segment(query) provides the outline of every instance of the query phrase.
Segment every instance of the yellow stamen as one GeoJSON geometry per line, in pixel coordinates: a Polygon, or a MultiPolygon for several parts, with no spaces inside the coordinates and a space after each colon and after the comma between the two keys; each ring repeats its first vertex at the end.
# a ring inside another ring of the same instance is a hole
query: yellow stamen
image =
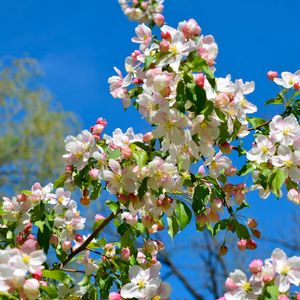
{"type": "Polygon", "coordinates": [[[22,260],[25,264],[29,264],[30,260],[30,256],[29,256],[25,254],[23,254],[22,259],[22,260]]]}
{"type": "Polygon", "coordinates": [[[146,286],[145,282],[141,279],[137,282],[137,284],[140,290],[141,289],[142,289],[146,287],[146,286]]]}

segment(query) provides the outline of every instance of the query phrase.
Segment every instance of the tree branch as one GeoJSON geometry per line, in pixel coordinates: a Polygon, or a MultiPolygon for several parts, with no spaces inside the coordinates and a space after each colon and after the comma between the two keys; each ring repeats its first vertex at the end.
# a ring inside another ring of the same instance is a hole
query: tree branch
{"type": "Polygon", "coordinates": [[[120,210],[119,210],[115,213],[117,214],[112,213],[105,219],[103,221],[85,241],[79,247],[72,251],[71,252],[65,261],[61,263],[60,269],[61,269],[72,260],[72,258],[82,251],[86,250],[86,249],[89,244],[100,232],[102,230],[119,214],[120,210]]]}

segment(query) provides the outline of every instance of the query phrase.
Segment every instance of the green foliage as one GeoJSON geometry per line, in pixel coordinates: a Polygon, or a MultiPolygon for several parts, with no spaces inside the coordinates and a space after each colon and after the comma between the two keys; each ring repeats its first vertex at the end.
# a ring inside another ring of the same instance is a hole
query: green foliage
{"type": "Polygon", "coordinates": [[[28,58],[19,58],[0,62],[0,112],[1,116],[0,123],[0,192],[9,192],[18,191],[25,186],[31,186],[38,177],[41,184],[58,176],[58,171],[63,168],[64,163],[61,157],[64,151],[64,139],[66,135],[76,131],[78,128],[78,122],[73,114],[64,111],[58,102],[54,100],[52,95],[46,88],[39,85],[38,80],[42,73],[38,64],[34,59],[28,58]]]}

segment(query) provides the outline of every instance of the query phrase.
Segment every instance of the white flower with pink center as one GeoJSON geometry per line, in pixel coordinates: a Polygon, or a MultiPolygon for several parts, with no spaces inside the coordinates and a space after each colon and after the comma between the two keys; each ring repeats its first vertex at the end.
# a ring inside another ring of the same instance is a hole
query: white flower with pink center
{"type": "Polygon", "coordinates": [[[300,180],[300,168],[299,170],[300,162],[300,150],[296,151],[293,152],[290,147],[285,146],[281,144],[278,148],[277,155],[271,158],[271,162],[275,167],[279,167],[280,169],[284,171],[285,175],[290,177],[294,182],[298,183],[300,180]]]}
{"type": "Polygon", "coordinates": [[[283,87],[288,89],[293,87],[295,83],[296,83],[300,82],[300,70],[299,70],[294,73],[295,74],[288,72],[282,72],[281,75],[282,78],[274,78],[274,82],[278,85],[283,86],[283,87]]]}
{"type": "Polygon", "coordinates": [[[225,294],[225,299],[228,300],[256,300],[261,292],[262,288],[262,284],[263,283],[250,280],[251,281],[248,280],[246,275],[240,270],[235,270],[234,272],[230,273],[229,277],[226,281],[225,286],[227,290],[225,294]]]}
{"type": "Polygon", "coordinates": [[[81,170],[85,167],[88,162],[88,160],[96,149],[95,142],[93,135],[87,130],[83,130],[81,134],[77,135],[77,137],[72,136],[68,136],[65,140],[65,144],[66,144],[65,148],[68,153],[64,155],[63,154],[63,158],[67,161],[67,163],[71,164],[75,166],[80,170],[81,170]]]}
{"type": "Polygon", "coordinates": [[[152,40],[152,32],[150,28],[144,24],[140,24],[142,25],[138,25],[135,29],[136,37],[132,38],[132,42],[138,43],[142,45],[140,45],[140,50],[143,51],[149,46],[152,40]]]}
{"type": "Polygon", "coordinates": [[[273,251],[271,256],[273,265],[275,270],[278,274],[275,278],[275,283],[278,287],[281,293],[287,292],[290,288],[291,284],[298,286],[300,285],[300,257],[295,256],[288,258],[287,257],[283,250],[277,248],[273,251]]]}
{"type": "Polygon", "coordinates": [[[259,163],[268,162],[271,157],[275,154],[276,150],[276,148],[272,142],[268,137],[263,135],[259,135],[255,140],[255,142],[253,145],[251,150],[247,152],[246,156],[248,160],[253,161],[259,163]]]}
{"type": "Polygon", "coordinates": [[[161,283],[161,279],[159,277],[159,272],[161,265],[158,263],[153,266],[145,270],[139,266],[135,265],[130,268],[129,273],[129,277],[131,282],[124,285],[121,290],[121,294],[122,298],[127,299],[136,298],[140,300],[151,300],[157,293],[161,283]]]}
{"type": "Polygon", "coordinates": [[[292,145],[293,144],[293,140],[297,138],[300,134],[300,127],[296,118],[293,114],[290,115],[283,119],[282,118],[282,117],[278,115],[274,116],[269,126],[270,130],[270,135],[271,139],[277,142],[286,146],[292,145]]]}

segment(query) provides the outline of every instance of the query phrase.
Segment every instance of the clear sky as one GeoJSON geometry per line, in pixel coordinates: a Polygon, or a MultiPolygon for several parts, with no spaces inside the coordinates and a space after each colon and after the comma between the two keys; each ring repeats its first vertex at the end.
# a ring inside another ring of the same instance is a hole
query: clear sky
{"type": "MultiPolygon", "coordinates": [[[[17,57],[26,54],[37,59],[46,73],[43,82],[63,104],[65,109],[73,111],[79,115],[85,128],[89,128],[99,116],[106,118],[109,123],[107,130],[109,134],[116,126],[125,129],[133,125],[136,132],[143,131],[147,128],[145,123],[133,109],[124,114],[120,101],[112,99],[108,91],[107,78],[114,74],[113,65],[123,69],[124,58],[136,48],[130,40],[134,33],[135,23],[129,21],[122,13],[116,0],[91,0],[87,1],[69,0],[0,0],[0,38],[0,56],[10,55],[17,57]]],[[[219,55],[217,59],[217,76],[224,76],[229,73],[235,78],[256,81],[256,91],[250,98],[260,109],[258,115],[269,119],[275,110],[261,106],[265,100],[273,96],[279,90],[266,79],[266,72],[271,69],[282,71],[289,70],[293,72],[300,68],[300,31],[299,22],[300,0],[254,0],[250,1],[232,0],[225,1],[221,0],[210,1],[192,0],[165,0],[165,13],[168,24],[175,27],[179,21],[193,17],[198,21],[205,34],[213,34],[219,46],[219,55]]],[[[289,222],[290,212],[299,208],[283,199],[279,201],[275,199],[261,200],[256,194],[250,197],[250,203],[254,205],[250,213],[256,217],[265,233],[269,235],[274,231],[272,224],[281,224],[281,233],[285,233],[286,226],[293,226],[289,222]]],[[[192,299],[181,286],[177,284],[172,298],[192,299]]],[[[187,236],[175,239],[174,244],[197,237],[190,228],[187,236]]],[[[187,273],[188,278],[197,286],[199,271],[187,273]]],[[[181,261],[178,265],[190,264],[189,255],[179,256],[181,261]]]]}

